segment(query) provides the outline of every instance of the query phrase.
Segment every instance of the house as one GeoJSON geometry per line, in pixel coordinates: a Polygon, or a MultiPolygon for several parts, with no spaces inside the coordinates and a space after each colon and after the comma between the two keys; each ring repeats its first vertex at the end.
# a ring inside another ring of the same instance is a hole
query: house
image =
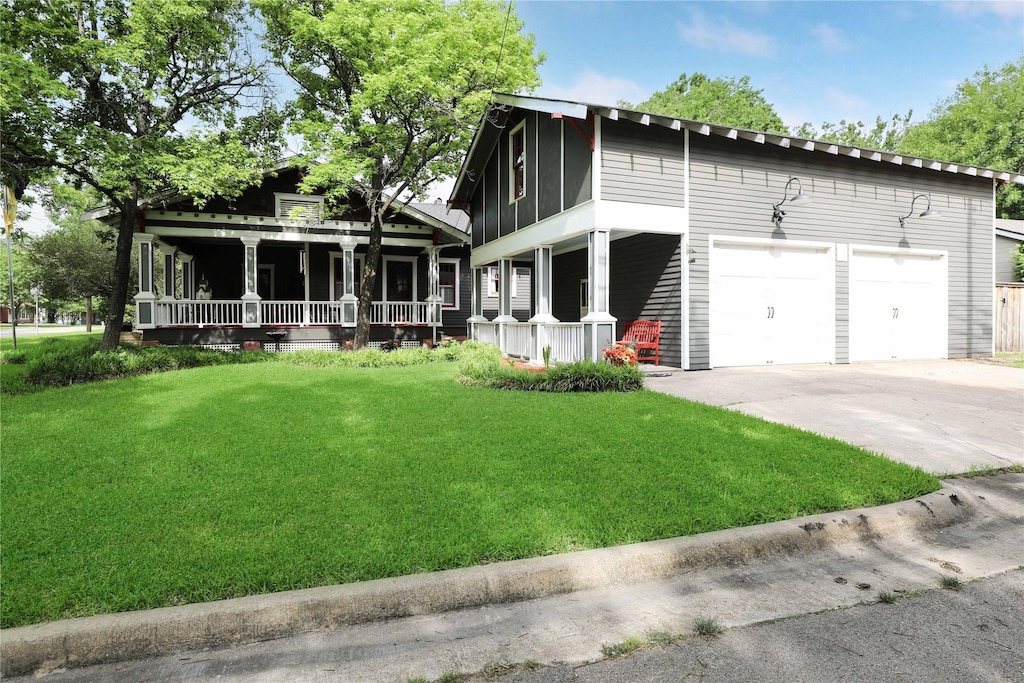
{"type": "MultiPolygon", "coordinates": [[[[138,254],[139,287],[135,297],[135,330],[141,330],[145,340],[174,345],[193,344],[227,349],[258,348],[293,350],[304,348],[338,349],[352,344],[362,268],[369,239],[369,213],[354,194],[344,212],[326,216],[323,196],[297,193],[301,170],[284,162],[235,200],[215,198],[200,208],[184,197],[168,197],[146,204],[135,238],[138,254]]],[[[374,288],[371,316],[371,347],[396,340],[403,346],[417,346],[445,335],[464,336],[469,309],[469,252],[466,216],[441,204],[397,203],[384,224],[381,265],[374,288]]],[[[100,212],[92,217],[113,220],[109,213],[100,212]]]]}
{"type": "Polygon", "coordinates": [[[1013,255],[1024,242],[1024,220],[995,219],[995,283],[1009,283],[1019,281],[1015,276],[1013,255]]]}
{"type": "Polygon", "coordinates": [[[595,359],[621,335],[627,320],[650,319],[662,321],[661,363],[691,370],[740,365],[816,363],[990,355],[993,348],[993,246],[994,194],[997,183],[1024,183],[1024,175],[584,103],[496,93],[482,119],[448,202],[470,213],[474,294],[469,327],[473,338],[498,344],[507,355],[537,361],[546,345],[556,360],[595,359]],[[518,264],[531,263],[534,289],[529,317],[513,309],[509,285],[518,264]],[[481,293],[489,273],[497,273],[498,315],[486,314],[481,293]]]}

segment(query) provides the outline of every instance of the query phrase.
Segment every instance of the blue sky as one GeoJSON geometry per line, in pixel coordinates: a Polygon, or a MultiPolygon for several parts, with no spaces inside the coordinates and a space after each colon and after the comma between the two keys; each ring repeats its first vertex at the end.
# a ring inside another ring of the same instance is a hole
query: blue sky
{"type": "Polygon", "coordinates": [[[749,77],[791,129],[808,120],[818,127],[823,121],[862,120],[866,123],[913,109],[915,122],[927,117],[935,104],[953,94],[956,84],[986,66],[998,67],[1024,54],[1024,3],[1020,0],[972,1],[836,1],[832,2],[744,1],[703,2],[634,0],[517,0],[515,10],[548,58],[539,71],[544,82],[536,95],[612,105],[621,100],[637,103],[686,74],[701,72],[713,77],[749,77]]]}

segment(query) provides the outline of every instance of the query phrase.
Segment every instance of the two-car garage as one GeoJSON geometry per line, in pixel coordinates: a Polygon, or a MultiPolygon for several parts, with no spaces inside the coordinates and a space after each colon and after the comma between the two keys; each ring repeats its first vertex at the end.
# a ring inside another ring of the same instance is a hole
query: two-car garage
{"type": "Polygon", "coordinates": [[[942,358],[947,357],[947,258],[944,252],[883,249],[842,244],[777,240],[747,240],[728,237],[711,237],[709,255],[709,338],[711,367],[903,359],[942,358]],[[837,310],[848,313],[848,326],[838,324],[837,310]]]}

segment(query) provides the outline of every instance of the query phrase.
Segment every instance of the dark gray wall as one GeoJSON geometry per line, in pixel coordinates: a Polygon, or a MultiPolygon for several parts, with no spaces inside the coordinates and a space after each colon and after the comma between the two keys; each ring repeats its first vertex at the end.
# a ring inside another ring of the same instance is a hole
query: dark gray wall
{"type": "MultiPolygon", "coordinates": [[[[477,247],[592,199],[592,151],[588,137],[574,126],[559,119],[552,119],[549,114],[516,110],[512,113],[492,150],[479,183],[475,187],[472,199],[472,244],[477,247]],[[527,195],[516,202],[509,203],[509,134],[524,118],[527,156],[527,195]]],[[[593,121],[579,122],[583,130],[593,130],[593,121]]]]}
{"type": "Polygon", "coordinates": [[[632,320],[641,319],[662,321],[662,328],[659,350],[660,364],[671,366],[680,366],[682,333],[681,308],[681,261],[680,236],[669,235],[642,234],[612,241],[610,255],[610,314],[617,318],[616,335],[620,339],[627,323],[632,320]]]}

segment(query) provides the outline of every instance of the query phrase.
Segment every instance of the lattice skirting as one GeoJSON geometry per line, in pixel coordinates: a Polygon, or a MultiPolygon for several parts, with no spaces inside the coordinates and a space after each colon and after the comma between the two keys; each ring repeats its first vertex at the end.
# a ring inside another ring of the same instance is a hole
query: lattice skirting
{"type": "MultiPolygon", "coordinates": [[[[342,343],[334,341],[301,341],[297,342],[282,342],[278,345],[274,342],[263,342],[262,350],[266,352],[291,352],[303,350],[314,350],[337,351],[342,349],[342,343]]],[[[238,343],[224,343],[222,344],[203,344],[202,348],[225,351],[241,351],[242,345],[238,343]]],[[[408,349],[419,348],[423,342],[416,340],[402,340],[399,348],[408,349]]],[[[381,349],[386,342],[380,341],[372,341],[367,345],[371,348],[381,349]]]]}

